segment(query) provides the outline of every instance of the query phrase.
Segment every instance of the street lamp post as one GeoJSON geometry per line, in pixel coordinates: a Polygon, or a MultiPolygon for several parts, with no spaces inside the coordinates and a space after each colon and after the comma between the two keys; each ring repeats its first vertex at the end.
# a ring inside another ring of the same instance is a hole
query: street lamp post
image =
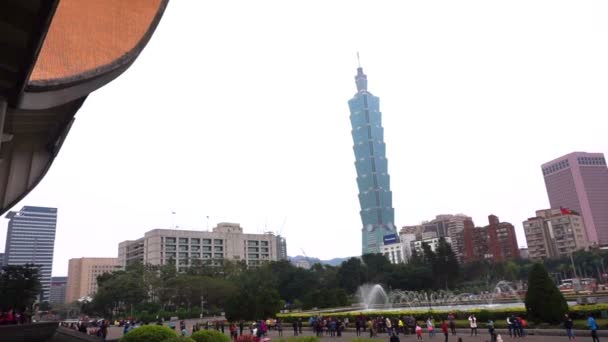
{"type": "Polygon", "coordinates": [[[204,305],[205,301],[204,300],[204,296],[201,296],[201,309],[200,318],[202,319],[204,315],[204,305]]]}

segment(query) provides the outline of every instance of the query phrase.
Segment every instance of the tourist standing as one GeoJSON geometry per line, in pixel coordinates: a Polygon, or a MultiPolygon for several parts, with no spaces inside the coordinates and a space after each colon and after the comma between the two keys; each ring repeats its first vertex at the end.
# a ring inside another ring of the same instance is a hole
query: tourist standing
{"type": "Polygon", "coordinates": [[[564,327],[565,329],[569,340],[573,340],[575,339],[573,331],[573,322],[571,318],[570,318],[568,314],[565,314],[564,321],[564,327]]]}
{"type": "Polygon", "coordinates": [[[298,329],[300,336],[302,333],[302,319],[300,318],[298,318],[298,329]]]}
{"type": "Polygon", "coordinates": [[[443,319],[442,326],[442,331],[445,337],[445,342],[448,342],[448,335],[449,337],[448,328],[448,324],[445,319],[444,321],[443,319]]]}
{"type": "Polygon", "coordinates": [[[278,336],[283,336],[282,330],[283,331],[282,327],[282,323],[280,319],[277,319],[276,324],[276,328],[278,332],[278,336]]]}
{"type": "Polygon", "coordinates": [[[599,342],[599,337],[597,336],[597,332],[598,326],[594,317],[592,313],[590,313],[588,317],[588,326],[591,331],[591,336],[593,340],[593,342],[599,342]]]}
{"type": "Polygon", "coordinates": [[[433,321],[431,317],[428,317],[426,322],[427,328],[429,335],[430,338],[434,337],[435,332],[434,331],[434,326],[433,321]]]}
{"type": "Polygon", "coordinates": [[[476,337],[477,335],[477,320],[474,314],[471,314],[468,319],[471,331],[471,336],[475,335],[476,337]]]}
{"type": "Polygon", "coordinates": [[[294,336],[298,336],[298,324],[296,320],[295,319],[292,323],[293,333],[294,331],[294,336]]]}
{"type": "Polygon", "coordinates": [[[239,323],[239,335],[243,335],[244,326],[244,322],[242,319],[239,323]]]}
{"type": "Polygon", "coordinates": [[[356,332],[356,336],[361,336],[361,327],[362,323],[360,319],[358,317],[355,322],[356,332]]]}
{"type": "Polygon", "coordinates": [[[456,334],[455,313],[451,313],[448,315],[449,327],[453,336],[457,335],[456,334]]]}
{"type": "Polygon", "coordinates": [[[495,342],[496,341],[496,337],[494,323],[492,320],[489,320],[487,325],[488,327],[488,331],[490,335],[490,340],[491,342],[495,342]]]}
{"type": "Polygon", "coordinates": [[[508,329],[509,335],[511,337],[513,337],[513,333],[514,325],[510,316],[507,316],[506,321],[508,329]]]}
{"type": "Polygon", "coordinates": [[[392,323],[389,317],[387,317],[385,321],[386,331],[390,339],[391,335],[392,337],[393,332],[392,323]]]}
{"type": "Polygon", "coordinates": [[[373,338],[374,336],[373,327],[373,323],[371,319],[370,318],[367,322],[367,328],[369,331],[370,338],[373,338]]]}

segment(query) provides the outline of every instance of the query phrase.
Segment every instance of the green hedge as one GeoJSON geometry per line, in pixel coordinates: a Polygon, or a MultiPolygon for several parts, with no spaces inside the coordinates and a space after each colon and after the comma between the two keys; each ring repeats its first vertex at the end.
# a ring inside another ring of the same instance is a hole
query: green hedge
{"type": "MultiPolygon", "coordinates": [[[[466,319],[471,313],[475,314],[479,322],[484,322],[490,319],[495,320],[502,320],[511,315],[526,317],[526,309],[522,307],[520,308],[482,309],[474,309],[463,311],[456,310],[452,311],[448,310],[410,310],[406,309],[391,311],[374,311],[372,312],[358,311],[326,313],[306,313],[302,312],[282,314],[277,314],[277,317],[287,323],[293,322],[295,320],[300,319],[307,324],[308,320],[311,316],[318,316],[333,317],[341,319],[347,318],[352,321],[361,314],[365,316],[379,316],[395,318],[403,316],[412,316],[420,320],[425,319],[431,315],[436,319],[445,318],[450,313],[454,313],[458,319],[466,319]]],[[[585,319],[590,312],[597,317],[601,317],[601,311],[608,311],[608,304],[597,304],[593,305],[576,305],[569,308],[569,314],[574,319],[585,319]]]]}
{"type": "Polygon", "coordinates": [[[273,340],[276,342],[319,342],[320,340],[318,337],[314,336],[299,336],[297,337],[293,336],[295,337],[280,338],[273,340]]]}
{"type": "Polygon", "coordinates": [[[171,329],[167,327],[156,325],[143,325],[145,326],[138,327],[132,330],[125,335],[120,339],[120,342],[161,342],[169,338],[177,336],[175,332],[171,329]]]}
{"type": "Polygon", "coordinates": [[[221,332],[213,330],[202,330],[194,333],[191,337],[197,342],[231,342],[229,337],[226,335],[221,333],[221,332]]]}
{"type": "Polygon", "coordinates": [[[189,337],[183,336],[176,336],[164,340],[161,342],[196,342],[196,341],[189,337]]]}

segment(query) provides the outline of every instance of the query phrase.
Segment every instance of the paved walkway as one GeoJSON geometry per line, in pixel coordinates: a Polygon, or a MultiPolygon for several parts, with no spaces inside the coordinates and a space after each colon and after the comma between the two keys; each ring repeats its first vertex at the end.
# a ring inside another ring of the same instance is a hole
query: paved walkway
{"type": "MultiPolygon", "coordinates": [[[[528,335],[524,338],[510,338],[506,329],[497,329],[497,333],[500,334],[504,342],[515,342],[519,341],[532,342],[568,342],[564,329],[550,329],[528,330],[528,335]]],[[[479,329],[477,336],[471,337],[467,330],[463,329],[457,329],[457,336],[449,335],[447,342],[457,342],[458,338],[462,338],[462,342],[483,342],[490,341],[490,336],[485,329],[479,329]]],[[[357,337],[353,328],[346,331],[342,333],[343,337],[332,337],[325,335],[321,338],[324,341],[349,341],[357,337]]],[[[118,340],[122,335],[122,328],[118,327],[110,327],[109,331],[108,340],[118,340]]],[[[431,337],[425,332],[423,336],[423,341],[428,342],[445,342],[445,336],[441,333],[431,337]]],[[[581,330],[575,331],[576,341],[592,341],[589,331],[581,330]]],[[[399,336],[401,341],[417,341],[415,335],[401,335],[399,336]]],[[[192,325],[199,320],[186,320],[187,331],[192,332],[192,325]]],[[[379,341],[388,341],[389,338],[387,334],[379,334],[375,339],[379,341]]],[[[283,330],[283,337],[289,337],[293,336],[293,329],[283,330]]],[[[269,334],[270,339],[279,339],[278,332],[272,330],[269,334]]],[[[315,336],[310,329],[304,329],[302,336],[315,336]]],[[[603,338],[608,337],[608,330],[598,331],[598,335],[603,338]]],[[[363,333],[361,337],[369,337],[369,333],[363,333]]],[[[225,329],[226,335],[229,335],[228,325],[225,329]]],[[[247,327],[243,334],[249,334],[247,327]]]]}

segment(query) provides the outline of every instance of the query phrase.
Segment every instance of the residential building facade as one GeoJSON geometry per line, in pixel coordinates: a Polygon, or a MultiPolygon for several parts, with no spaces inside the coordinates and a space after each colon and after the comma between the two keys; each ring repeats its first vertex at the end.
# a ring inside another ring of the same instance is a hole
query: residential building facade
{"type": "Polygon", "coordinates": [[[49,303],[54,304],[61,304],[65,303],[66,299],[67,277],[52,277],[51,280],[50,292],[50,296],[49,303]]]}
{"type": "Polygon", "coordinates": [[[42,289],[40,297],[41,302],[48,301],[50,297],[51,277],[54,247],[57,219],[57,208],[29,206],[24,206],[20,211],[9,211],[5,217],[9,219],[6,242],[4,261],[4,265],[18,265],[33,264],[39,267],[40,271],[40,278],[42,289]]]}
{"type": "Polygon", "coordinates": [[[286,242],[284,238],[278,238],[273,233],[255,234],[243,233],[243,229],[236,223],[219,223],[211,232],[186,230],[166,229],[156,229],[146,232],[143,238],[132,241],[126,241],[119,244],[119,264],[123,267],[135,261],[153,265],[163,265],[171,263],[175,263],[179,271],[184,271],[188,267],[197,263],[206,263],[219,266],[223,260],[242,261],[251,267],[257,266],[269,261],[286,260],[286,242]],[[136,249],[132,245],[137,245],[136,249]]]}
{"type": "Polygon", "coordinates": [[[589,247],[589,243],[586,234],[583,218],[567,209],[562,209],[554,209],[540,210],[536,212],[536,217],[530,218],[523,222],[524,230],[527,242],[529,258],[537,260],[566,256],[577,250],[585,249],[589,247]]]}
{"type": "Polygon", "coordinates": [[[97,277],[105,273],[109,273],[121,269],[118,258],[84,258],[78,258],[70,259],[68,267],[68,276],[65,299],[67,303],[71,303],[85,297],[92,297],[96,293],[98,288],[97,277]]]}
{"type": "Polygon", "coordinates": [[[355,166],[357,174],[358,196],[361,209],[360,213],[362,224],[362,254],[373,253],[379,253],[383,244],[384,235],[396,234],[396,229],[394,225],[394,209],[392,205],[392,193],[390,187],[390,177],[388,171],[388,162],[386,156],[386,146],[384,140],[384,133],[382,125],[382,115],[379,108],[379,98],[371,94],[367,89],[367,77],[359,66],[355,80],[357,92],[352,99],[348,101],[350,112],[350,120],[352,128],[353,148],[355,156],[355,166]]]}
{"type": "Polygon", "coordinates": [[[451,239],[448,237],[432,237],[434,238],[430,238],[419,240],[415,240],[413,243],[413,248],[419,255],[423,255],[423,250],[422,245],[426,243],[430,246],[431,251],[435,252],[436,251],[439,244],[439,242],[441,238],[445,239],[446,242],[451,244],[451,239]]]}
{"type": "Polygon", "coordinates": [[[467,262],[482,260],[501,261],[511,260],[520,258],[519,250],[514,226],[510,223],[506,222],[500,222],[497,216],[489,215],[489,225],[482,227],[474,227],[472,220],[463,221],[465,226],[463,231],[464,249],[464,261],[467,262]]]}
{"type": "Polygon", "coordinates": [[[587,237],[591,245],[597,245],[604,246],[608,245],[608,169],[604,155],[599,153],[573,152],[542,165],[542,170],[551,208],[555,209],[566,208],[573,210],[582,216],[586,230],[587,237]]]}
{"type": "Polygon", "coordinates": [[[452,215],[450,214],[445,214],[441,215],[437,215],[435,219],[415,226],[405,226],[400,230],[400,234],[414,234],[418,240],[423,240],[442,237],[449,237],[451,242],[451,248],[459,262],[462,262],[464,258],[464,231],[465,221],[472,220],[471,217],[461,214],[452,215]]]}

